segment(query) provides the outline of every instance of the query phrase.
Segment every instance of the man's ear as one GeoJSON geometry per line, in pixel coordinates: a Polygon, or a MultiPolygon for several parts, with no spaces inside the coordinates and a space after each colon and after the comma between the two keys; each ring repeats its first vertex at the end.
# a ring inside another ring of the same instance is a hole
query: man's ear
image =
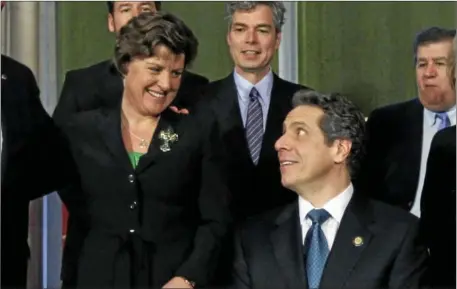
{"type": "Polygon", "coordinates": [[[281,41],[282,41],[282,32],[277,32],[276,39],[276,44],[275,49],[279,49],[281,41]]]}
{"type": "Polygon", "coordinates": [[[336,139],[334,143],[334,154],[333,158],[335,163],[342,163],[347,160],[352,148],[352,141],[345,139],[336,139]]]}
{"type": "Polygon", "coordinates": [[[114,22],[114,18],[112,14],[110,13],[108,13],[107,24],[108,24],[108,28],[110,32],[114,32],[116,31],[114,22]]]}

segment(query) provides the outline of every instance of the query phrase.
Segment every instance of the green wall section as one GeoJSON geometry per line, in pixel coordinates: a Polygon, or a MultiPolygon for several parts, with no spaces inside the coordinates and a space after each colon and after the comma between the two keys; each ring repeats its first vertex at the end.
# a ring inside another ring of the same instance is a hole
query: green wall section
{"type": "Polygon", "coordinates": [[[455,27],[455,3],[451,2],[299,2],[298,20],[299,34],[299,79],[301,83],[326,92],[337,91],[345,93],[367,113],[378,106],[393,103],[412,98],[416,95],[415,76],[413,57],[413,41],[416,33],[424,28],[436,25],[450,28],[455,27]]]}
{"type": "MultiPolygon", "coordinates": [[[[337,91],[345,93],[360,106],[366,113],[378,106],[403,100],[414,97],[416,93],[412,49],[412,44],[415,34],[423,28],[434,25],[455,27],[455,2],[298,2],[299,50],[299,79],[301,83],[326,92],[337,91]]],[[[107,29],[107,10],[105,2],[57,2],[58,49],[59,79],[62,84],[64,73],[68,70],[86,66],[111,57],[113,53],[114,37],[107,29]]],[[[206,76],[212,80],[222,78],[232,71],[232,65],[226,42],[227,23],[225,19],[224,2],[165,2],[162,8],[179,16],[190,26],[199,39],[199,54],[191,70],[206,76]]],[[[276,71],[278,66],[276,56],[273,67],[276,71]]]]}
{"type": "Polygon", "coordinates": [[[233,67],[226,41],[227,23],[224,18],[225,17],[224,2],[163,2],[162,9],[175,14],[183,20],[190,27],[197,37],[199,41],[199,50],[197,58],[190,70],[206,76],[212,80],[215,80],[224,77],[230,73],[233,67]]]}
{"type": "Polygon", "coordinates": [[[107,9],[106,2],[64,2],[58,1],[57,3],[57,41],[59,82],[62,84],[66,71],[91,65],[109,58],[113,55],[115,39],[113,35],[108,31],[107,22],[107,9]]]}

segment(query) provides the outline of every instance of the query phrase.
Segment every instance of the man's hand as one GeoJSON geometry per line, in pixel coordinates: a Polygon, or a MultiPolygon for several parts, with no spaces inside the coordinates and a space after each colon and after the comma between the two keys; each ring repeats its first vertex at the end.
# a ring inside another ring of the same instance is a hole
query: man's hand
{"type": "Polygon", "coordinates": [[[162,288],[178,289],[185,288],[193,289],[193,288],[184,278],[180,277],[173,277],[172,279],[165,284],[162,288]]]}
{"type": "Polygon", "coordinates": [[[189,112],[186,108],[180,109],[179,109],[175,106],[170,106],[170,109],[176,113],[181,114],[189,114],[189,112]]]}

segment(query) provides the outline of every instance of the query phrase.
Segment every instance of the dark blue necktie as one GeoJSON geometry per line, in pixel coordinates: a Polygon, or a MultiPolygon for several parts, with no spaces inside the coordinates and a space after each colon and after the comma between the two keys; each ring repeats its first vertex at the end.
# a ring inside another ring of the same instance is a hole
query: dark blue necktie
{"type": "Polygon", "coordinates": [[[331,216],[325,209],[313,209],[306,215],[312,222],[312,226],[308,231],[305,240],[306,271],[309,289],[317,289],[319,286],[323,271],[329,252],[328,244],[325,236],[320,226],[331,216]]]}
{"type": "Polygon", "coordinates": [[[436,119],[437,117],[440,121],[440,123],[438,129],[439,130],[441,130],[449,126],[450,126],[450,120],[446,112],[441,112],[443,113],[437,113],[436,115],[436,119]]]}
{"type": "Polygon", "coordinates": [[[250,93],[249,98],[249,102],[247,114],[247,119],[245,132],[249,150],[250,152],[253,163],[257,165],[259,158],[263,137],[263,114],[261,105],[259,100],[260,96],[259,92],[253,87],[250,93]]]}

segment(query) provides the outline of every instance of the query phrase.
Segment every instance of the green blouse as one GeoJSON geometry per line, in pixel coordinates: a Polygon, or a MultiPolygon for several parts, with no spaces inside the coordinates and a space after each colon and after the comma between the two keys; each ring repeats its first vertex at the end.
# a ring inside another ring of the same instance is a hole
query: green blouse
{"type": "Polygon", "coordinates": [[[143,153],[137,152],[128,152],[128,155],[134,169],[136,168],[143,153]]]}

